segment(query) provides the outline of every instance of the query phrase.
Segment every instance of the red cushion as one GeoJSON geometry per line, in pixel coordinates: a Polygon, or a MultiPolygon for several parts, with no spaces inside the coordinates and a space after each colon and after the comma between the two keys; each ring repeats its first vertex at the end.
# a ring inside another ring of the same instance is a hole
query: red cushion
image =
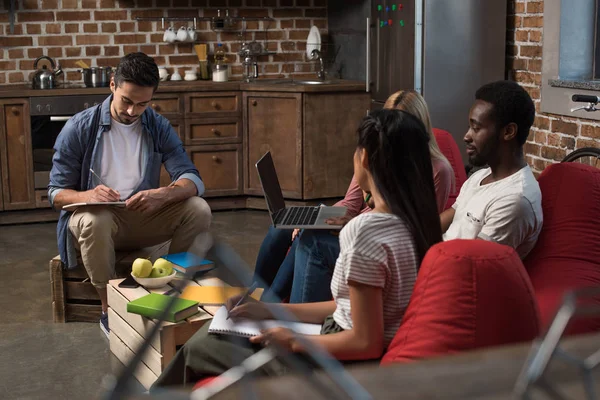
{"type": "MultiPolygon", "coordinates": [[[[600,169],[576,163],[563,163],[552,165],[545,169],[538,180],[542,194],[542,203],[544,224],[536,245],[524,262],[530,276],[537,298],[543,327],[547,327],[553,318],[565,292],[573,288],[600,285],[600,169]]],[[[567,330],[567,334],[600,331],[600,319],[587,317],[574,320],[567,330]]],[[[600,298],[592,301],[600,306],[600,298]]]]}
{"type": "Polygon", "coordinates": [[[451,191],[445,209],[450,208],[454,203],[459,193],[462,186],[467,178],[462,158],[461,153],[454,139],[450,133],[441,129],[433,128],[433,132],[437,143],[440,150],[448,160],[453,169],[455,176],[455,188],[451,191]]]}
{"type": "Polygon", "coordinates": [[[407,361],[484,347],[531,340],[539,334],[539,319],[532,287],[521,261],[515,251],[510,247],[482,240],[453,240],[435,245],[428,252],[422,263],[411,299],[402,323],[383,359],[382,364],[398,361],[407,361]]]}

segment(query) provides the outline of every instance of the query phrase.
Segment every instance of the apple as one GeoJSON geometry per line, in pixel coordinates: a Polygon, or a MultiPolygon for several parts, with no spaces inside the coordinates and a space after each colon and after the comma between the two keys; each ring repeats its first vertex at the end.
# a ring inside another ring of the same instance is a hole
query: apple
{"type": "Polygon", "coordinates": [[[150,278],[154,278],[163,277],[171,275],[173,270],[172,263],[162,258],[160,258],[155,261],[154,265],[150,274],[150,278]]]}
{"type": "Polygon", "coordinates": [[[151,273],[152,269],[152,264],[150,260],[142,258],[138,258],[133,261],[132,267],[132,271],[133,275],[140,278],[144,278],[148,277],[151,273]]]}

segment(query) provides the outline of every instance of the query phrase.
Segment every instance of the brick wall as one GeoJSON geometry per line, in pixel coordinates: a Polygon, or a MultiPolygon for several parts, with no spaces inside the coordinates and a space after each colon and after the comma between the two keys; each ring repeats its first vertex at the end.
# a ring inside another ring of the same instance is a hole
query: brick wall
{"type": "MultiPolygon", "coordinates": [[[[283,77],[291,75],[314,75],[315,63],[307,60],[305,55],[306,41],[311,24],[319,27],[323,36],[326,32],[326,0],[19,0],[15,20],[14,34],[10,34],[7,9],[0,11],[0,84],[8,83],[29,82],[33,73],[33,61],[43,54],[59,60],[68,80],[81,82],[81,74],[77,72],[76,60],[82,60],[92,66],[116,66],[120,57],[130,52],[141,51],[154,57],[159,65],[166,66],[171,74],[176,67],[183,77],[184,70],[198,67],[196,54],[191,43],[164,43],[161,22],[136,21],[135,17],[209,17],[217,15],[217,9],[229,7],[231,15],[251,17],[273,17],[275,21],[247,21],[247,42],[256,39],[277,55],[260,57],[260,74],[272,77],[283,77]]],[[[230,60],[233,76],[242,77],[240,58],[236,53],[240,50],[241,39],[238,32],[213,32],[208,21],[200,21],[198,25],[198,43],[207,43],[212,51],[217,42],[222,42],[230,60]]],[[[188,22],[172,22],[176,30],[188,22]]]]}
{"type": "Polygon", "coordinates": [[[538,113],[528,141],[525,148],[529,164],[539,173],[549,164],[562,160],[569,152],[582,147],[600,147],[600,122],[579,118],[574,118],[539,112],[540,106],[540,92],[542,76],[542,49],[544,0],[509,0],[508,4],[507,59],[507,73],[509,78],[517,81],[526,88],[535,102],[538,113]]]}

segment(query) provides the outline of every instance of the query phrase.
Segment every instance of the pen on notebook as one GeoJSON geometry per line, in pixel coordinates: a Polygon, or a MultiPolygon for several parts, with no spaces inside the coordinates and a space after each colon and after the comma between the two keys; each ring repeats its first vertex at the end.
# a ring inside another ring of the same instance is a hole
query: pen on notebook
{"type": "MultiPolygon", "coordinates": [[[[247,300],[247,299],[257,287],[257,282],[254,282],[248,289],[240,299],[234,306],[231,310],[235,309],[237,307],[247,300]]],[[[228,319],[230,318],[229,313],[226,319],[228,319]]]]}
{"type": "Polygon", "coordinates": [[[102,179],[92,168],[90,168],[90,172],[98,179],[101,184],[107,187],[109,187],[102,179]]]}

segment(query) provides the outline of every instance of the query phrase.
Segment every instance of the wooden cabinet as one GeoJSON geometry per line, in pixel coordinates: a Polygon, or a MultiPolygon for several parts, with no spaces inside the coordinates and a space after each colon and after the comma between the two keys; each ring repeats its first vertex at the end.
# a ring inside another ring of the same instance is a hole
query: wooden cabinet
{"type": "Polygon", "coordinates": [[[242,193],[242,157],[241,144],[232,144],[230,145],[198,146],[188,147],[187,151],[192,161],[198,169],[201,175],[206,188],[205,197],[218,196],[225,196],[238,195],[242,193]]]}
{"type": "Polygon", "coordinates": [[[29,115],[29,103],[27,99],[2,99],[0,103],[0,165],[3,205],[3,210],[14,210],[36,208],[36,201],[34,189],[32,151],[29,115]]]}
{"type": "Polygon", "coordinates": [[[185,130],[186,134],[185,143],[189,145],[216,144],[217,143],[223,144],[228,143],[241,143],[242,138],[241,119],[237,117],[231,118],[196,118],[187,120],[185,130]]]}
{"type": "Polygon", "coordinates": [[[271,151],[281,187],[285,197],[302,199],[302,95],[295,93],[244,93],[246,153],[245,190],[247,194],[263,195],[262,189],[256,169],[255,164],[267,151],[271,151]]]}
{"type": "Polygon", "coordinates": [[[241,115],[241,97],[240,92],[206,92],[202,93],[185,94],[185,111],[188,116],[203,116],[207,115],[214,116],[224,116],[241,115]]]}
{"type": "Polygon", "coordinates": [[[356,130],[361,120],[370,107],[370,97],[368,93],[355,92],[345,93],[289,93],[267,92],[246,92],[243,97],[245,154],[244,189],[246,194],[259,195],[263,193],[255,166],[256,161],[267,151],[271,151],[277,173],[284,197],[292,199],[306,200],[339,197],[344,196],[350,182],[353,172],[352,158],[356,144],[356,130]]]}

